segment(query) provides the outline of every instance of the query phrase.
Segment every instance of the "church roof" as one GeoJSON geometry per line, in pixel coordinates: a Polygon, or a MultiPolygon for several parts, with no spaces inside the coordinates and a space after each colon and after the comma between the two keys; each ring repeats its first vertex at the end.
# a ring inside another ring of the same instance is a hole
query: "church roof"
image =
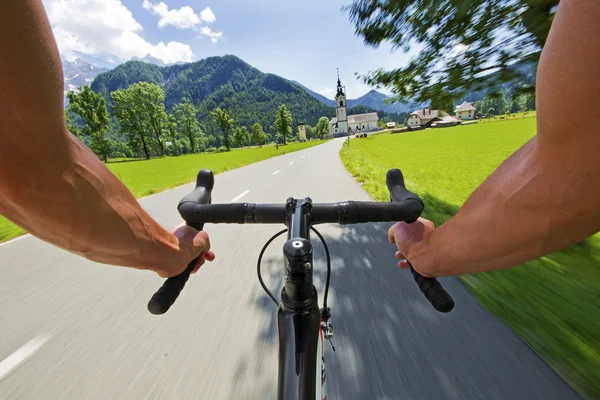
{"type": "Polygon", "coordinates": [[[375,111],[371,113],[366,113],[362,114],[350,115],[348,117],[348,122],[351,123],[365,122],[375,120],[379,120],[378,115],[375,111]]]}
{"type": "MultiPolygon", "coordinates": [[[[360,123],[370,121],[379,120],[378,115],[376,112],[371,112],[373,113],[368,113],[352,115],[349,115],[348,118],[347,122],[350,123],[360,123]]],[[[338,122],[336,117],[332,118],[328,124],[332,125],[338,122]]]]}

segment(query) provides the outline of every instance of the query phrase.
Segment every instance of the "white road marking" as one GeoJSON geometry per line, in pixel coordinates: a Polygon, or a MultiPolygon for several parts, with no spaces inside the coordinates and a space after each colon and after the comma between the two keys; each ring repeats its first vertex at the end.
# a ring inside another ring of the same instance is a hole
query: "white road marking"
{"type": "Polygon", "coordinates": [[[33,339],[28,342],[5,359],[0,362],[0,380],[5,376],[13,369],[19,365],[38,350],[50,337],[50,335],[39,335],[33,339]]]}
{"type": "Polygon", "coordinates": [[[234,198],[230,201],[231,203],[235,202],[239,200],[250,192],[250,190],[246,190],[234,198]]]}
{"type": "Polygon", "coordinates": [[[309,152],[308,155],[311,155],[313,153],[309,152]]]}
{"type": "Polygon", "coordinates": [[[305,157],[303,156],[300,157],[301,159],[305,157]]]}
{"type": "Polygon", "coordinates": [[[288,164],[290,165],[294,164],[294,161],[292,161],[288,164]]]}
{"type": "Polygon", "coordinates": [[[279,173],[281,171],[278,170],[272,173],[274,174],[271,175],[275,175],[279,173]]]}

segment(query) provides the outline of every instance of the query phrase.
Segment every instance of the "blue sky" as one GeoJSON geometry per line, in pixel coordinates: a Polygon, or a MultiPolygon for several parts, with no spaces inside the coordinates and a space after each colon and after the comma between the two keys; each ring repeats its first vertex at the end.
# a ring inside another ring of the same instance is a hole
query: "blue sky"
{"type": "Polygon", "coordinates": [[[328,97],[333,96],[336,79],[336,67],[340,69],[341,78],[350,98],[357,97],[371,90],[354,76],[354,72],[365,73],[378,67],[393,68],[403,66],[410,57],[400,50],[392,53],[389,44],[376,49],[362,45],[362,40],[354,35],[354,29],[342,7],[351,1],[328,0],[282,1],[271,0],[243,1],[223,0],[202,2],[187,0],[44,0],[61,54],[68,58],[80,57],[93,62],[91,58],[125,60],[148,53],[167,62],[179,60],[192,61],[211,56],[233,54],[261,70],[295,80],[328,97]]]}

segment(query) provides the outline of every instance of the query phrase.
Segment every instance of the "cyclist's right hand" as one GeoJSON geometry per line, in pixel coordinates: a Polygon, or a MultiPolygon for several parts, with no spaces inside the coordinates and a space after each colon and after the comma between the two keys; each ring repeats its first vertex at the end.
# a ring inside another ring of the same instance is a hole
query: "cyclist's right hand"
{"type": "MultiPolygon", "coordinates": [[[[401,268],[409,268],[409,264],[407,260],[410,256],[410,252],[412,247],[422,241],[424,237],[435,229],[434,223],[424,218],[420,218],[413,223],[398,222],[388,229],[388,238],[391,243],[395,243],[398,249],[395,256],[401,261],[397,264],[401,268]]],[[[425,276],[427,276],[427,272],[419,270],[418,265],[413,265],[413,268],[425,276]]]]}
{"type": "Polygon", "coordinates": [[[207,261],[213,261],[216,255],[210,249],[210,242],[208,234],[204,231],[199,231],[187,225],[182,225],[177,227],[173,231],[173,235],[178,239],[179,249],[172,261],[165,260],[164,269],[155,270],[161,277],[166,278],[177,276],[186,269],[189,263],[197,257],[199,257],[191,273],[197,272],[202,265],[207,261]]]}

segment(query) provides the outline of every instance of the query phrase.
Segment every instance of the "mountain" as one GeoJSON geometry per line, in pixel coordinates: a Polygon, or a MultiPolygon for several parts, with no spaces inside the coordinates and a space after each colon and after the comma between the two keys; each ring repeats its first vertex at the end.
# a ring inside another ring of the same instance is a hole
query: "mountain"
{"type": "Polygon", "coordinates": [[[165,103],[168,110],[188,96],[198,108],[200,120],[207,124],[206,129],[210,132],[217,127],[211,126],[211,120],[206,118],[210,111],[218,107],[227,109],[236,121],[249,129],[255,122],[259,122],[266,131],[272,131],[271,127],[275,119],[276,109],[284,103],[292,113],[294,126],[300,121],[314,126],[321,116],[334,117],[335,110],[311,97],[306,91],[283,78],[273,74],[263,73],[235,56],[227,55],[220,57],[211,57],[195,62],[178,65],[160,66],[139,61],[130,61],[96,77],[91,86],[92,90],[103,95],[107,100],[108,107],[112,106],[111,92],[124,88],[141,81],[154,83],[163,87],[166,95],[165,103]]]}
{"type": "Polygon", "coordinates": [[[64,80],[64,92],[66,97],[67,91],[72,90],[85,85],[90,85],[96,76],[100,74],[108,71],[108,69],[98,67],[86,62],[79,58],[78,58],[71,62],[65,59],[60,60],[62,61],[64,80]]]}
{"type": "Polygon", "coordinates": [[[162,60],[152,56],[148,53],[147,55],[141,58],[136,57],[132,57],[131,61],[139,61],[148,63],[160,66],[165,66],[166,64],[162,60]]]}
{"type": "Polygon", "coordinates": [[[330,99],[318,93],[311,90],[305,86],[294,80],[290,80],[292,83],[302,88],[303,89],[310,95],[314,98],[318,100],[322,103],[331,107],[335,107],[335,101],[334,99],[330,99]]]}
{"type": "MultiPolygon", "coordinates": [[[[384,111],[388,113],[396,113],[411,112],[412,110],[410,105],[401,103],[385,104],[385,100],[389,97],[382,93],[372,90],[370,92],[356,99],[347,99],[347,105],[349,109],[355,106],[360,105],[374,109],[378,111],[384,111]]],[[[291,82],[303,89],[314,98],[322,103],[331,107],[335,107],[335,101],[313,91],[296,81],[292,80],[289,82],[291,82]]]]}

